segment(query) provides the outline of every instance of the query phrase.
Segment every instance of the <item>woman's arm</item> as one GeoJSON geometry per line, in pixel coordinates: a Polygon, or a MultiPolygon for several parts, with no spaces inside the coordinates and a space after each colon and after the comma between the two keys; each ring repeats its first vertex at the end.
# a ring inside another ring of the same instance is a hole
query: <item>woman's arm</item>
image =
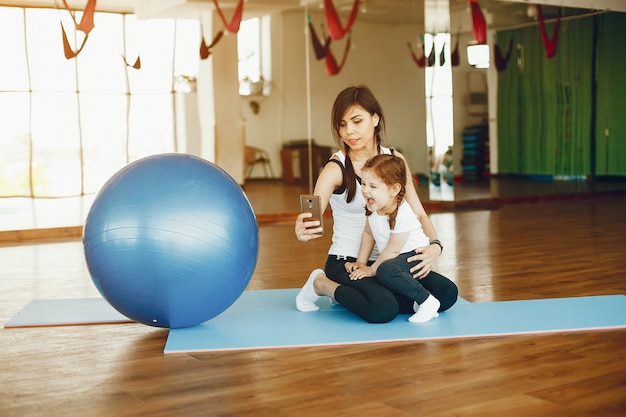
{"type": "MultiPolygon", "coordinates": [[[[327,163],[318,176],[313,194],[320,196],[321,202],[321,208],[322,214],[325,212],[330,200],[332,193],[343,183],[343,173],[340,167],[335,163],[327,163]]],[[[295,226],[295,234],[299,241],[304,242],[321,237],[321,235],[315,234],[322,231],[321,223],[317,221],[308,222],[305,228],[304,219],[311,217],[312,213],[302,213],[297,216],[295,226]],[[312,226],[320,226],[314,228],[306,229],[312,226]]]]}
{"type": "Polygon", "coordinates": [[[365,227],[362,235],[360,247],[357,259],[357,263],[367,264],[367,262],[375,244],[375,241],[372,234],[370,226],[368,221],[366,221],[365,227]]]}

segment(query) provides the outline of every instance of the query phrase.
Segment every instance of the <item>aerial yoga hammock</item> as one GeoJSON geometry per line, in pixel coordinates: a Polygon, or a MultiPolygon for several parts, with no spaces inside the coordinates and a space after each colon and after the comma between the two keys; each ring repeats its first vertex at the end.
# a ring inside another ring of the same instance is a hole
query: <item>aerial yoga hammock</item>
{"type": "Polygon", "coordinates": [[[227,22],[225,17],[220,7],[219,8],[218,0],[213,0],[216,10],[226,29],[227,30],[232,33],[237,33],[239,30],[242,18],[243,10],[243,0],[239,0],[234,13],[232,17],[230,22],[227,22]]]}
{"type": "MultiPolygon", "coordinates": [[[[130,64],[128,60],[126,55],[126,51],[124,51],[124,52],[121,56],[123,60],[125,65],[128,67],[139,70],[141,67],[141,62],[140,57],[141,56],[137,55],[137,58],[133,64],[130,64]]],[[[124,31],[124,42],[126,39],[126,35],[124,31]]]]}
{"type": "MultiPolygon", "coordinates": [[[[428,63],[425,55],[424,44],[422,35],[420,35],[422,48],[422,52],[421,57],[417,57],[414,51],[410,42],[406,43],[412,58],[416,65],[420,68],[424,68],[428,64],[429,67],[434,65],[434,61],[435,57],[434,52],[434,44],[428,58],[428,63]]],[[[451,53],[451,66],[458,66],[460,62],[459,57],[459,47],[460,31],[456,38],[456,44],[454,49],[451,53]]],[[[439,54],[439,65],[442,66],[445,64],[445,44],[444,44],[440,53],[439,54]]]]}
{"type": "Polygon", "coordinates": [[[343,56],[340,64],[338,64],[334,56],[330,47],[332,41],[330,36],[325,36],[324,43],[322,43],[316,32],[311,20],[310,15],[307,14],[308,26],[311,35],[311,39],[315,55],[317,60],[325,59],[326,72],[331,76],[339,73],[344,66],[347,60],[347,56],[351,47],[351,39],[349,34],[347,38],[343,56]]]}
{"type": "MultiPolygon", "coordinates": [[[[219,5],[217,0],[213,0],[217,13],[225,28],[228,32],[237,33],[239,30],[242,19],[243,11],[243,0],[239,0],[236,7],[230,22],[227,21],[219,5]]],[[[201,60],[207,59],[213,51],[213,50],[224,35],[224,28],[218,31],[213,38],[210,44],[206,44],[202,23],[201,25],[201,43],[199,51],[201,60]]]]}
{"type": "Polygon", "coordinates": [[[359,7],[359,0],[355,0],[353,4],[352,9],[345,27],[342,26],[338,13],[331,0],[324,0],[324,6],[326,18],[329,34],[332,40],[338,40],[344,37],[349,31],[357,16],[359,7]]]}
{"type": "Polygon", "coordinates": [[[410,42],[406,42],[409,49],[411,56],[413,60],[419,68],[423,68],[426,66],[430,67],[434,65],[435,61],[435,54],[434,49],[435,51],[434,43],[428,57],[426,57],[425,51],[424,36],[420,33],[421,52],[421,56],[417,57],[412,47],[410,42]]]}
{"type": "Polygon", "coordinates": [[[320,60],[326,57],[327,53],[328,53],[331,40],[330,36],[326,36],[323,45],[316,33],[313,24],[311,20],[310,14],[307,13],[307,18],[309,31],[311,34],[311,38],[314,51],[317,60],[320,60]]]}
{"type": "MultiPolygon", "coordinates": [[[[421,47],[421,57],[417,57],[414,51],[410,42],[406,43],[412,58],[415,63],[419,68],[423,68],[426,66],[431,67],[435,65],[436,59],[436,54],[434,43],[427,58],[425,52],[425,48],[424,44],[423,35],[420,35],[421,47]]],[[[445,45],[440,54],[441,64],[442,66],[444,62],[442,57],[445,49],[445,45]]]]}
{"type": "Polygon", "coordinates": [[[133,64],[129,64],[126,58],[127,57],[122,56],[126,65],[135,69],[140,69],[141,67],[141,61],[139,55],[136,60],[133,64]]]}
{"type": "Polygon", "coordinates": [[[479,5],[478,0],[465,0],[469,1],[471,10],[473,27],[473,33],[477,44],[485,44],[487,36],[486,37],[487,28],[486,21],[484,16],[479,5]]]}
{"type": "Polygon", "coordinates": [[[210,45],[206,44],[203,32],[202,25],[201,30],[202,36],[201,34],[200,57],[203,61],[208,58],[217,44],[222,38],[224,34],[223,30],[218,31],[214,37],[210,45]]]}
{"type": "Polygon", "coordinates": [[[559,10],[554,27],[554,31],[551,40],[548,36],[546,31],[545,22],[543,17],[541,5],[537,5],[537,8],[539,24],[542,41],[546,50],[546,57],[551,58],[556,55],[557,50],[560,21],[561,16],[560,9],[559,10]]]}
{"type": "Polygon", "coordinates": [[[513,46],[513,33],[511,33],[508,42],[507,47],[507,51],[505,55],[503,55],[498,44],[496,42],[494,45],[495,64],[498,72],[501,72],[505,70],[507,66],[510,59],[513,46]]]}
{"type": "Polygon", "coordinates": [[[434,41],[430,53],[426,60],[426,63],[428,67],[431,67],[435,65],[435,63],[436,55],[434,41]]]}
{"type": "Polygon", "coordinates": [[[348,35],[345,46],[344,51],[343,57],[340,64],[338,64],[332,53],[332,52],[329,46],[325,59],[327,73],[332,76],[338,74],[344,66],[347,60],[347,56],[351,47],[351,40],[350,35],[348,35]]]}
{"type": "Polygon", "coordinates": [[[74,23],[75,30],[83,32],[85,36],[80,47],[75,52],[72,48],[70,44],[63,24],[61,22],[62,37],[65,59],[70,59],[76,57],[82,50],[85,45],[88,38],[88,35],[94,27],[94,19],[96,0],[89,0],[82,15],[80,22],[77,21],[74,13],[69,6],[66,0],[63,0],[64,7],[69,13],[74,23]]]}
{"type": "Polygon", "coordinates": [[[439,55],[439,65],[442,66],[445,64],[445,42],[442,47],[441,51],[439,55]]]}
{"type": "Polygon", "coordinates": [[[451,53],[451,65],[454,66],[458,66],[460,63],[459,50],[460,30],[458,31],[456,38],[456,42],[454,50],[451,53]]]}
{"type": "Polygon", "coordinates": [[[410,52],[412,58],[416,65],[420,68],[424,68],[426,64],[425,53],[423,39],[422,35],[419,36],[422,40],[421,47],[422,45],[422,51],[421,57],[417,57],[414,51],[410,42],[407,42],[407,45],[410,52]]]}

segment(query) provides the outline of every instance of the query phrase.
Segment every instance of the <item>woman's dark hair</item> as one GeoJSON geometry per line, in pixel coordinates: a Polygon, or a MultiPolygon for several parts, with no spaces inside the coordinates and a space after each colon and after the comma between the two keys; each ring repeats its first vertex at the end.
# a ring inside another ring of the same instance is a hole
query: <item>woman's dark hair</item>
{"type": "MultiPolygon", "coordinates": [[[[362,171],[371,171],[376,177],[380,179],[388,186],[392,186],[396,184],[400,184],[400,190],[396,197],[396,205],[395,209],[388,217],[390,228],[392,231],[395,226],[398,209],[404,198],[406,191],[406,187],[407,175],[405,163],[401,158],[392,154],[379,154],[369,159],[363,166],[362,171]]],[[[372,215],[366,206],[365,211],[367,216],[372,215]]]]}
{"type": "Polygon", "coordinates": [[[366,110],[372,116],[375,114],[379,116],[379,122],[375,129],[374,135],[378,152],[380,152],[380,147],[385,130],[384,116],[380,105],[370,89],[365,86],[362,85],[349,87],[340,92],[336,98],[331,111],[331,128],[335,144],[343,151],[346,156],[345,168],[346,176],[346,188],[347,194],[346,198],[347,202],[352,202],[356,193],[356,175],[351,161],[349,157],[349,152],[350,148],[345,145],[339,133],[342,119],[348,109],[355,105],[359,106],[366,110]]]}

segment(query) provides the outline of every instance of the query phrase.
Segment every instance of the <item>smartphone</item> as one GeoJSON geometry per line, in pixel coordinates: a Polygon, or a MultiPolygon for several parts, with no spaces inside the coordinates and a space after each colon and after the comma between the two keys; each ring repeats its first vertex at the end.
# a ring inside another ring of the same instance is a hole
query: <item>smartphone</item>
{"type": "Polygon", "coordinates": [[[322,231],[315,234],[319,235],[324,235],[323,229],[324,225],[321,207],[321,200],[320,196],[307,194],[301,194],[300,197],[300,202],[301,212],[306,213],[312,213],[312,217],[303,220],[308,221],[313,221],[317,220],[320,222],[320,226],[312,226],[312,228],[322,227],[322,231]]]}

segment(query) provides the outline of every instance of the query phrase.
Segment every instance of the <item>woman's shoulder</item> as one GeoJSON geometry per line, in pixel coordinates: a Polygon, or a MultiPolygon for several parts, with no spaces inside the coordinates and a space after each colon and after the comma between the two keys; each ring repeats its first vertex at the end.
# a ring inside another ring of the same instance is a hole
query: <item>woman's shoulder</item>
{"type": "Polygon", "coordinates": [[[343,175],[345,168],[345,163],[338,158],[334,156],[333,156],[327,160],[324,164],[324,168],[325,168],[329,166],[334,167],[331,169],[339,169],[343,175]]]}
{"type": "Polygon", "coordinates": [[[337,151],[324,163],[324,167],[323,171],[329,171],[333,173],[333,175],[341,175],[342,184],[344,182],[345,172],[345,156],[341,151],[337,151]]]}
{"type": "Polygon", "coordinates": [[[346,156],[340,149],[332,154],[329,160],[329,161],[334,160],[340,162],[340,163],[345,165],[345,160],[346,156]]]}
{"type": "Polygon", "coordinates": [[[404,160],[405,160],[405,158],[403,154],[396,149],[394,148],[381,147],[381,152],[385,153],[392,154],[399,157],[404,160]]]}
{"type": "Polygon", "coordinates": [[[336,194],[338,189],[345,186],[345,168],[343,163],[338,159],[333,156],[327,160],[317,179],[316,184],[324,185],[333,190],[332,194],[336,194]]]}

